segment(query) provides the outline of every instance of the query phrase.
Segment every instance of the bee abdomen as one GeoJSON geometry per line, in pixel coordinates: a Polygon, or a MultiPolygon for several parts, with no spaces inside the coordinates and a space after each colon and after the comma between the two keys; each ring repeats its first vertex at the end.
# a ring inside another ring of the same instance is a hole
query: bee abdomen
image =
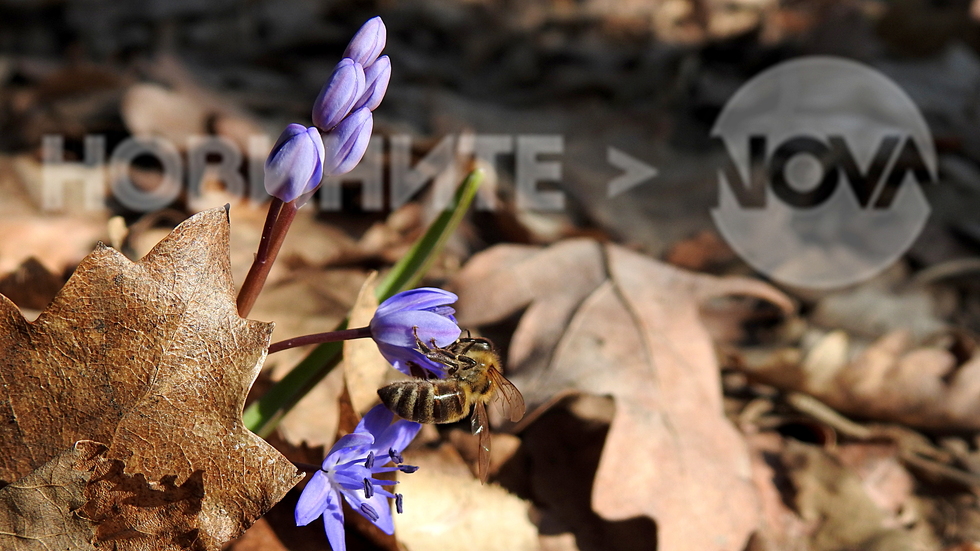
{"type": "Polygon", "coordinates": [[[457,421],[465,416],[463,396],[450,385],[444,382],[403,381],[390,384],[377,390],[382,401],[389,409],[405,419],[422,423],[447,423],[457,421]]]}

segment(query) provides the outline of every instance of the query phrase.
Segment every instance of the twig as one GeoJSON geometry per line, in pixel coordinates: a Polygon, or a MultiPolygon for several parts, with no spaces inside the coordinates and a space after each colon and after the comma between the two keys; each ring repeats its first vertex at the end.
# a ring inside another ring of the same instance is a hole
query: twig
{"type": "Polygon", "coordinates": [[[846,436],[861,440],[868,440],[875,436],[874,431],[847,418],[819,400],[809,395],[797,392],[791,392],[786,397],[787,403],[801,412],[811,416],[819,421],[824,423],[846,436]]]}

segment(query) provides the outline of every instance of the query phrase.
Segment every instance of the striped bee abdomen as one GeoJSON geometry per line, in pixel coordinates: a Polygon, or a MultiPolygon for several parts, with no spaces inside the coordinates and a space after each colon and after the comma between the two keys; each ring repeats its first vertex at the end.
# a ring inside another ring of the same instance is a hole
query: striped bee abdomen
{"type": "Polygon", "coordinates": [[[463,394],[459,386],[447,381],[400,381],[388,385],[377,390],[381,400],[389,409],[405,419],[422,423],[448,423],[460,420],[468,413],[463,394]]]}

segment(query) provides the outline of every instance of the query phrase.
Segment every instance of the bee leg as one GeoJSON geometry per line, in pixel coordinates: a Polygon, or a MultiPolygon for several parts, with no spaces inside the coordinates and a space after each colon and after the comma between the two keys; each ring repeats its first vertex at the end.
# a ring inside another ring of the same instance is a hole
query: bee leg
{"type": "Polygon", "coordinates": [[[445,349],[437,347],[433,338],[431,348],[425,345],[417,335],[417,326],[412,328],[415,336],[417,348],[425,357],[435,362],[439,363],[448,367],[450,375],[456,372],[457,366],[457,357],[445,349]]]}
{"type": "Polygon", "coordinates": [[[442,349],[432,349],[434,350],[422,351],[422,352],[425,357],[433,361],[451,368],[456,368],[456,357],[442,349]]]}
{"type": "MultiPolygon", "coordinates": [[[[424,354],[430,353],[430,348],[426,346],[424,342],[420,339],[417,333],[418,327],[413,325],[413,333],[416,343],[417,348],[424,354]]],[[[432,341],[433,347],[435,346],[434,338],[432,341]]]]}
{"type": "Polygon", "coordinates": [[[459,355],[462,356],[466,354],[476,341],[472,339],[468,338],[461,338],[457,342],[457,344],[462,345],[456,348],[459,350],[459,355]]]}
{"type": "Polygon", "coordinates": [[[434,350],[438,350],[439,349],[434,338],[430,339],[429,346],[426,346],[424,342],[420,339],[417,333],[418,326],[413,326],[413,334],[415,338],[417,347],[424,352],[428,351],[430,348],[434,350]]]}

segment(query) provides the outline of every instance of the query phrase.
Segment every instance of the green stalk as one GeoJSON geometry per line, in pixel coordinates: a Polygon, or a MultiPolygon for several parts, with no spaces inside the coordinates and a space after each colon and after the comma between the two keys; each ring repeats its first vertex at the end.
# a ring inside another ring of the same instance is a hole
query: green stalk
{"type": "MultiPolygon", "coordinates": [[[[422,237],[416,242],[405,256],[396,263],[376,287],[376,294],[379,300],[384,300],[397,293],[414,287],[424,276],[452,233],[456,230],[475,197],[484,176],[483,170],[475,170],[469,174],[458,188],[450,205],[433,222],[422,237]]],[[[260,398],[247,407],[243,414],[243,422],[248,429],[262,437],[268,437],[284,415],[340,362],[343,342],[331,342],[319,345],[300,363],[260,398]]],[[[345,330],[349,321],[345,319],[335,330],[345,330]]]]}

